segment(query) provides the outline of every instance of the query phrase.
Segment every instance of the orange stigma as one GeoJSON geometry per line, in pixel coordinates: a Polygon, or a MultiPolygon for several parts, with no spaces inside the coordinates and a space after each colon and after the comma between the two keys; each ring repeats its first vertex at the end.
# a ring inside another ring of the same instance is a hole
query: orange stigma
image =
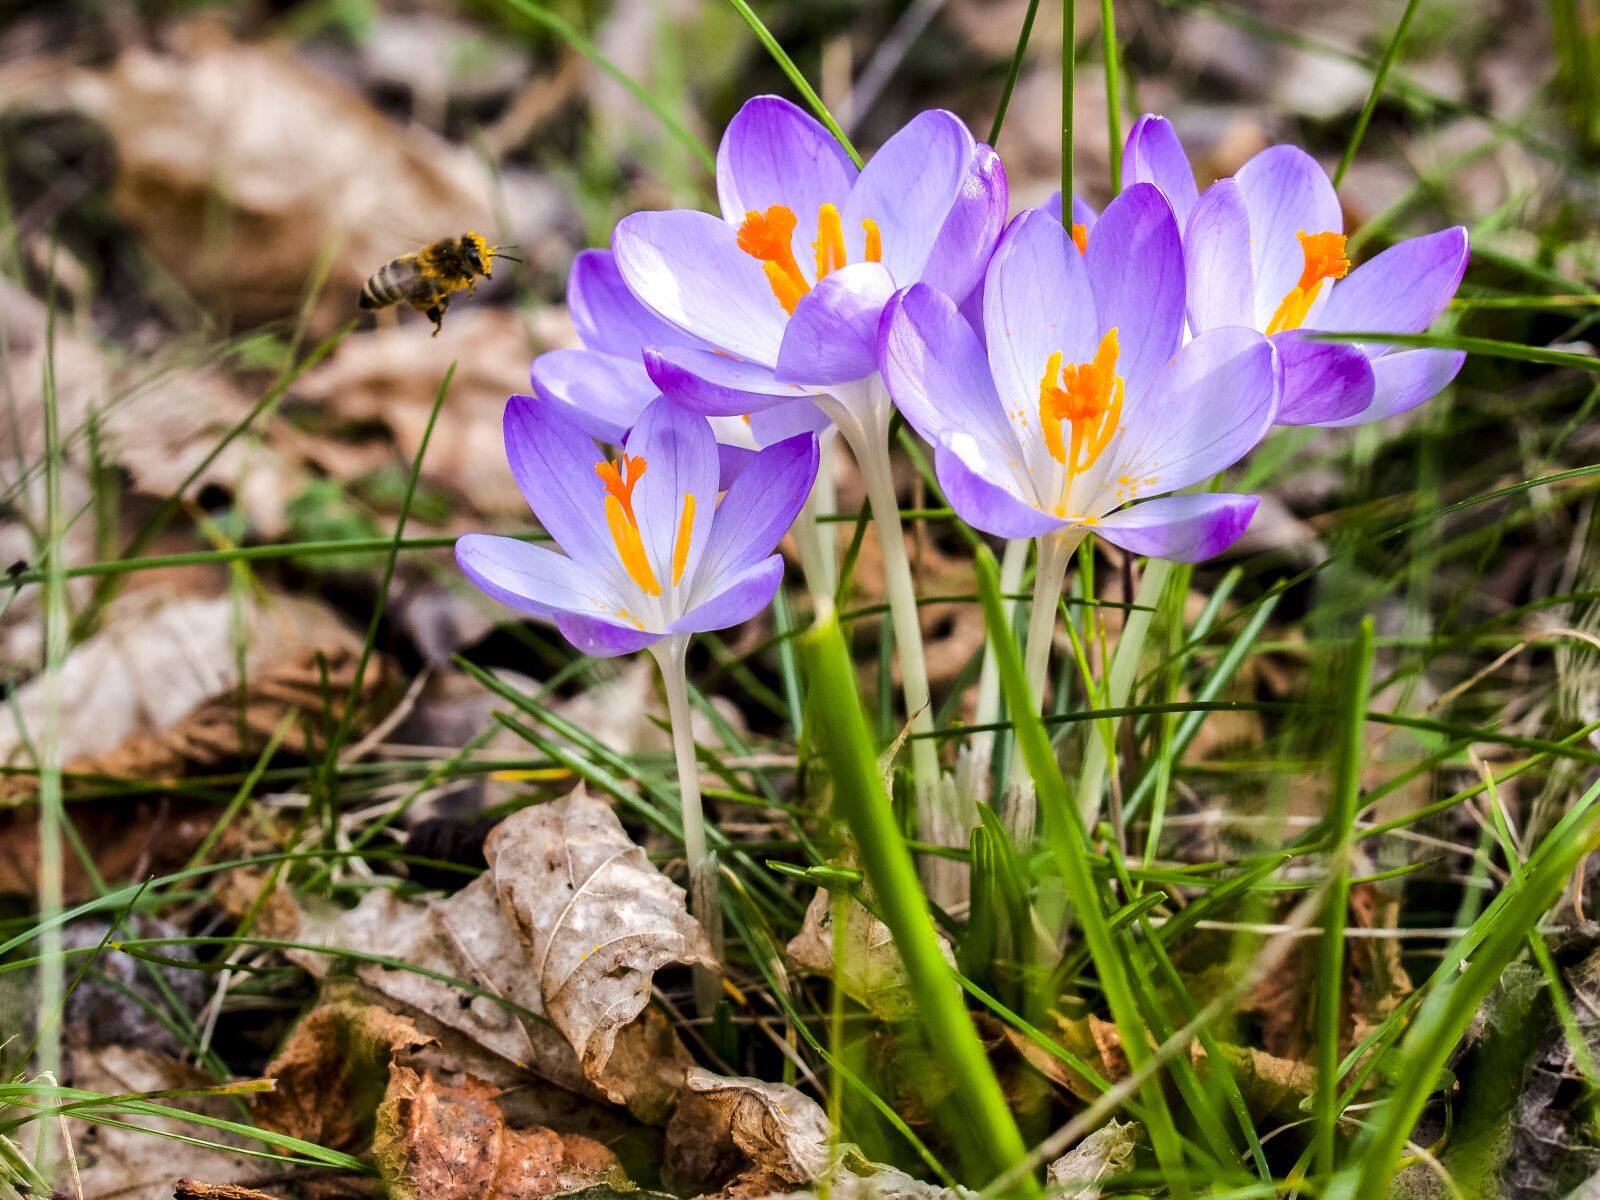
{"type": "MultiPolygon", "coordinates": [[[[795,258],[792,242],[799,221],[791,209],[782,205],[771,205],[764,211],[749,211],[738,229],[737,240],[740,249],[760,261],[774,295],[787,313],[792,315],[799,301],[812,288],[795,258]]],[[[848,264],[841,217],[836,206],[824,203],[818,212],[818,236],[813,245],[817,280],[848,264]]],[[[862,222],[865,237],[864,261],[879,262],[882,254],[881,234],[875,221],[868,219],[862,222]]]]}
{"type": "Polygon", "coordinates": [[[1268,335],[1299,328],[1303,323],[1320,290],[1322,282],[1327,279],[1340,280],[1350,272],[1351,264],[1346,254],[1346,236],[1329,230],[1308,235],[1304,230],[1297,232],[1304,258],[1304,267],[1296,286],[1290,289],[1278,306],[1266,330],[1268,335]]]}
{"type": "Polygon", "coordinates": [[[632,501],[633,490],[647,469],[647,461],[641,456],[629,456],[624,452],[616,462],[596,463],[596,470],[605,491],[605,514],[621,565],[637,585],[648,595],[660,596],[661,588],[645,552],[632,501]]]}
{"type": "Polygon", "coordinates": [[[1118,427],[1125,393],[1124,380],[1115,373],[1120,347],[1115,327],[1104,334],[1092,362],[1062,366],[1063,355],[1058,351],[1051,355],[1040,383],[1040,416],[1046,447],[1053,458],[1067,468],[1067,481],[1091,467],[1105,451],[1118,427]],[[1070,444],[1063,437],[1062,426],[1065,421],[1070,431],[1070,444]]]}
{"type": "Polygon", "coordinates": [[[1081,223],[1071,223],[1070,232],[1072,239],[1080,254],[1086,254],[1088,242],[1088,230],[1086,225],[1081,223]]]}

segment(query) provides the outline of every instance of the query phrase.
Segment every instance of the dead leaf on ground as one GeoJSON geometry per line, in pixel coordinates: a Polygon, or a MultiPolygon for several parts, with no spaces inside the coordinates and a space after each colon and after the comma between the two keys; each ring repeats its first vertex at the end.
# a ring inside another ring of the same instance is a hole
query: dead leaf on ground
{"type": "Polygon", "coordinates": [[[577,1135],[563,1136],[545,1128],[510,1129],[495,1099],[498,1089],[469,1076],[460,1086],[445,1086],[404,1066],[396,1066],[379,1114],[374,1153],[393,1200],[525,1200],[574,1193],[602,1183],[624,1184],[615,1156],[599,1142],[577,1135]]]}
{"type": "Polygon", "coordinates": [[[1131,1168],[1142,1129],[1136,1122],[1120,1122],[1113,1119],[1104,1126],[1089,1135],[1069,1152],[1050,1164],[1047,1170],[1047,1183],[1064,1190],[1051,1193],[1061,1200],[1097,1200],[1101,1194],[1099,1183],[1102,1179],[1125,1172],[1131,1168]]]}
{"type": "Polygon", "coordinates": [[[688,1072],[684,1099],[669,1126],[663,1172],[680,1190],[721,1191],[728,1195],[759,1196],[787,1190],[820,1179],[828,1167],[830,1126],[818,1103],[791,1087],[749,1078],[726,1078],[697,1067],[688,1072]]]}
{"type": "Polygon", "coordinates": [[[356,1148],[364,1142],[390,1079],[390,1069],[396,1057],[435,1043],[406,1018],[378,1006],[351,1000],[320,1004],[301,1019],[263,1074],[277,1081],[275,1091],[255,1098],[252,1108],[262,1127],[334,1149],[356,1148]]]}
{"type": "MultiPolygon", "coordinates": [[[[842,969],[837,977],[846,994],[883,1020],[896,1021],[907,1019],[915,1010],[915,997],[888,927],[858,902],[851,900],[848,905],[842,969]]],[[[790,966],[799,973],[832,977],[835,967],[834,897],[825,889],[818,889],[807,909],[801,929],[785,949],[790,966]]],[[[941,938],[941,946],[952,967],[955,961],[947,944],[941,938]]]]}

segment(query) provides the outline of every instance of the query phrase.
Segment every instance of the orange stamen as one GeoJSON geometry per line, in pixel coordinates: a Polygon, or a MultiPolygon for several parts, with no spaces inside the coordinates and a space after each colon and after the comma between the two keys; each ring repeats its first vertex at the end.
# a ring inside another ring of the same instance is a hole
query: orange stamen
{"type": "MultiPolygon", "coordinates": [[[[737,244],[742,251],[761,261],[771,290],[787,314],[792,315],[801,298],[810,291],[811,284],[803,274],[794,255],[792,241],[798,222],[794,212],[784,205],[772,205],[764,211],[748,211],[737,232],[737,244]]],[[[834,204],[823,204],[818,212],[818,237],[813,244],[817,281],[849,263],[839,210],[834,204]]],[[[875,221],[867,219],[862,222],[865,237],[864,261],[879,262],[882,256],[882,235],[875,221]]]]}
{"type": "Polygon", "coordinates": [[[679,586],[686,567],[690,546],[695,509],[695,496],[687,492],[684,497],[684,503],[675,542],[673,560],[673,587],[679,586]]]}
{"type": "Polygon", "coordinates": [[[865,235],[865,244],[864,255],[865,261],[874,262],[881,262],[882,250],[882,244],[881,233],[877,224],[874,220],[869,218],[862,221],[862,225],[865,235]]]}
{"type": "Polygon", "coordinates": [[[819,281],[834,270],[846,265],[847,257],[840,215],[837,207],[831,204],[824,204],[819,208],[818,227],[818,238],[814,244],[816,267],[816,277],[819,281]]]}
{"type": "Polygon", "coordinates": [[[1104,335],[1092,362],[1063,366],[1061,352],[1051,354],[1040,384],[1040,415],[1047,451],[1067,468],[1068,480],[1091,467],[1106,450],[1118,426],[1125,393],[1124,380],[1115,372],[1120,348],[1115,327],[1104,335]],[[1062,437],[1063,421],[1070,427],[1070,442],[1062,437]]]}
{"type": "Polygon", "coordinates": [[[1268,335],[1299,328],[1303,324],[1324,280],[1340,280],[1350,272],[1351,264],[1346,254],[1346,236],[1330,231],[1308,234],[1302,230],[1297,233],[1304,258],[1304,267],[1296,286],[1290,289],[1278,306],[1266,329],[1268,335]]]}
{"type": "Polygon", "coordinates": [[[635,583],[648,595],[660,596],[661,588],[645,552],[632,502],[633,490],[647,469],[647,461],[641,456],[629,456],[624,452],[616,462],[596,463],[596,470],[605,491],[605,516],[622,566],[635,583]]]}
{"type": "Polygon", "coordinates": [[[1073,223],[1070,227],[1071,237],[1080,254],[1086,254],[1088,241],[1088,230],[1086,225],[1081,223],[1073,223]]]}

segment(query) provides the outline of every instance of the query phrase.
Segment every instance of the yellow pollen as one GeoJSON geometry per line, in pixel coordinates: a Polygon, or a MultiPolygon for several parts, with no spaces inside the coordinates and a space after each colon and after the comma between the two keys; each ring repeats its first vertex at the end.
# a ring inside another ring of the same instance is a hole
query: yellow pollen
{"type": "Polygon", "coordinates": [[[865,242],[864,257],[867,262],[881,262],[882,249],[881,234],[877,223],[869,218],[863,220],[862,224],[865,235],[865,242]]]}
{"type": "Polygon", "coordinates": [[[1088,242],[1088,230],[1086,225],[1081,223],[1073,223],[1070,227],[1071,237],[1080,254],[1086,254],[1088,242]]]}
{"type": "Polygon", "coordinates": [[[625,453],[617,461],[595,464],[605,492],[605,516],[622,566],[637,585],[648,595],[660,596],[661,589],[644,549],[632,502],[632,492],[647,468],[647,461],[641,456],[630,456],[625,453]]]}
{"type": "Polygon", "coordinates": [[[1104,335],[1092,362],[1063,366],[1061,352],[1052,353],[1040,383],[1040,415],[1046,447],[1053,458],[1067,468],[1067,482],[1093,465],[1105,451],[1118,427],[1125,393],[1124,381],[1115,373],[1120,345],[1115,327],[1104,335]],[[1062,423],[1069,425],[1070,443],[1062,437],[1062,423]]]}
{"type": "Polygon", "coordinates": [[[679,525],[675,541],[673,560],[673,586],[677,587],[681,582],[687,562],[691,539],[695,508],[695,496],[686,492],[679,525]]]}
{"type": "Polygon", "coordinates": [[[1297,284],[1288,291],[1276,309],[1266,329],[1268,335],[1299,328],[1303,323],[1325,279],[1341,279],[1349,273],[1351,264],[1346,254],[1346,236],[1329,230],[1309,235],[1303,230],[1297,233],[1304,258],[1304,267],[1297,284]]]}
{"type": "Polygon", "coordinates": [[[819,281],[834,270],[846,265],[847,257],[840,215],[837,207],[831,204],[824,204],[819,209],[818,226],[819,236],[814,244],[816,267],[816,277],[819,281]]]}
{"type": "MultiPolygon", "coordinates": [[[[771,290],[787,314],[792,315],[800,300],[812,288],[794,256],[792,240],[799,221],[794,212],[785,205],[771,205],[764,211],[748,211],[737,232],[737,244],[742,251],[761,261],[771,290]]],[[[818,237],[813,244],[817,281],[849,263],[839,209],[833,204],[823,204],[818,211],[818,237]]],[[[862,222],[865,240],[864,261],[879,262],[882,254],[881,233],[875,221],[867,219],[862,222]]]]}

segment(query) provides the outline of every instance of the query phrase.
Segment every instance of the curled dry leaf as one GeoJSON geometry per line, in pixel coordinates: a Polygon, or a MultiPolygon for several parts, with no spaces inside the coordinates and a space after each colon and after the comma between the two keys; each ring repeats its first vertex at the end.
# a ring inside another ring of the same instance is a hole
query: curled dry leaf
{"type": "Polygon", "coordinates": [[[510,1129],[495,1099],[498,1090],[468,1075],[460,1086],[445,1086],[404,1066],[396,1066],[379,1113],[374,1153],[393,1200],[526,1200],[574,1193],[596,1185],[625,1183],[614,1155],[600,1143],[578,1135],[560,1135],[546,1128],[510,1129]]]}
{"type": "Polygon", "coordinates": [[[396,1057],[435,1043],[435,1039],[421,1033],[409,1019],[382,1008],[350,999],[321,1004],[302,1018],[264,1073],[276,1081],[275,1091],[255,1098],[252,1108],[258,1123],[268,1129],[334,1149],[360,1147],[389,1082],[390,1070],[396,1057]]]}
{"type": "Polygon", "coordinates": [[[1113,1119],[1087,1137],[1069,1152],[1050,1164],[1047,1171],[1048,1183],[1063,1190],[1051,1193],[1061,1200],[1098,1200],[1101,1194],[1099,1180],[1125,1172],[1132,1167],[1136,1149],[1142,1129],[1136,1122],[1120,1122],[1113,1119]]]}
{"type": "Polygon", "coordinates": [[[664,1172],[679,1186],[677,1190],[724,1191],[745,1196],[775,1193],[818,1180],[828,1170],[830,1126],[821,1107],[792,1087],[749,1078],[726,1078],[697,1067],[688,1072],[684,1099],[668,1128],[664,1172]]]}
{"type": "MultiPolygon", "coordinates": [[[[843,959],[838,979],[846,994],[880,1018],[891,1021],[905,1020],[914,1012],[915,1000],[901,959],[893,943],[889,928],[858,902],[850,900],[847,909],[843,959]]],[[[791,967],[802,974],[833,976],[835,968],[834,898],[826,889],[819,889],[808,906],[800,932],[789,943],[785,951],[791,967]]],[[[956,965],[948,945],[940,941],[948,963],[956,965]]]]}
{"type": "Polygon", "coordinates": [[[493,831],[485,844],[501,906],[530,950],[545,1012],[578,1054],[586,1075],[601,1084],[619,1031],[646,1009],[655,972],[670,964],[717,965],[706,934],[687,911],[685,893],[651,865],[643,849],[632,842],[608,805],[579,788],[564,798],[516,813],[493,831]]]}

